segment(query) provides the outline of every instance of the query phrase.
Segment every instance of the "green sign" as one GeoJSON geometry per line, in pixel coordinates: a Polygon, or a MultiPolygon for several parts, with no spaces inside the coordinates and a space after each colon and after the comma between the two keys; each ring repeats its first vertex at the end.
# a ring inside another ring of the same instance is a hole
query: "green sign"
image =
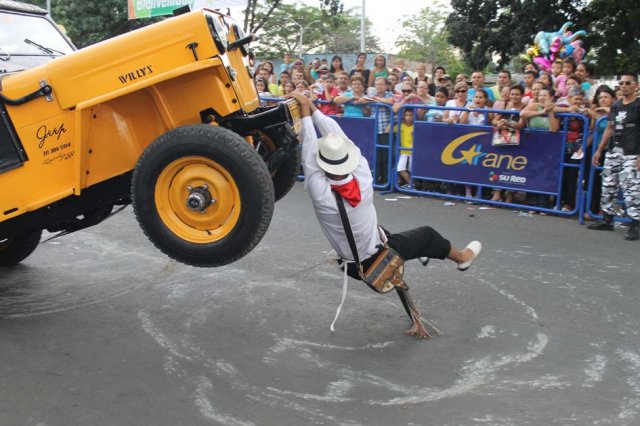
{"type": "Polygon", "coordinates": [[[172,14],[175,9],[188,5],[193,10],[202,8],[219,9],[235,7],[239,7],[246,8],[247,4],[247,0],[128,0],[128,15],[129,19],[134,19],[159,16],[172,14]]]}
{"type": "Polygon", "coordinates": [[[194,0],[128,0],[128,19],[134,19],[152,17],[172,14],[173,10],[187,5],[193,8],[194,0]]]}

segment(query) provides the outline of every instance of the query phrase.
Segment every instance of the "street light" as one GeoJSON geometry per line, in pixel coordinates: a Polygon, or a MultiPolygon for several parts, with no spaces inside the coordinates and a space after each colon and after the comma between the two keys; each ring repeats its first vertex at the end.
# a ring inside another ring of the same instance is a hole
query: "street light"
{"type": "Polygon", "coordinates": [[[321,23],[321,20],[316,20],[312,21],[306,25],[303,26],[303,25],[292,19],[292,23],[293,21],[299,28],[299,57],[302,57],[303,51],[303,47],[304,33],[307,28],[316,23],[321,23]]]}

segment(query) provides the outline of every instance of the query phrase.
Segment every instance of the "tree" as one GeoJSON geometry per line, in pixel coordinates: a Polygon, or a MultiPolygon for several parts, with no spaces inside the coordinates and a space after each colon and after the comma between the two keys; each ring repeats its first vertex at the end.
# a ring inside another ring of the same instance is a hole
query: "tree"
{"type": "Polygon", "coordinates": [[[321,9],[328,11],[329,15],[333,17],[338,15],[343,12],[343,5],[341,0],[320,0],[320,5],[321,9]]]}
{"type": "MultiPolygon", "coordinates": [[[[273,15],[282,5],[282,0],[268,0],[264,1],[252,0],[248,0],[246,9],[245,10],[244,31],[247,32],[255,33],[270,23],[275,21],[273,15]]],[[[341,14],[343,10],[343,5],[341,0],[318,0],[320,9],[330,16],[335,17],[341,14]]]]}
{"type": "Polygon", "coordinates": [[[244,28],[245,33],[256,33],[271,19],[272,15],[278,8],[281,4],[281,0],[267,0],[259,3],[258,0],[248,0],[246,9],[245,10],[245,16],[243,30],[244,28]]]}
{"type": "Polygon", "coordinates": [[[585,46],[590,49],[588,57],[596,61],[596,70],[599,75],[615,75],[628,70],[637,72],[640,68],[640,25],[640,5],[634,0],[593,0],[584,9],[576,27],[585,28],[588,32],[585,42],[585,46]]]}
{"type": "Polygon", "coordinates": [[[458,47],[464,52],[465,62],[474,69],[484,69],[489,62],[492,48],[491,41],[491,25],[495,23],[497,15],[497,2],[490,0],[451,0],[452,11],[446,21],[446,27],[449,33],[449,42],[458,47]]]}
{"type": "Polygon", "coordinates": [[[419,14],[402,22],[402,26],[405,30],[401,36],[397,39],[396,44],[400,49],[399,56],[413,60],[424,61],[429,64],[434,68],[439,64],[447,68],[452,65],[452,60],[457,56],[452,45],[448,42],[448,33],[444,28],[446,18],[444,14],[431,6],[421,10],[419,14]]]}
{"type": "MultiPolygon", "coordinates": [[[[332,18],[330,30],[331,36],[327,38],[326,31],[323,35],[324,39],[324,45],[323,50],[327,52],[354,53],[360,52],[360,25],[361,21],[360,12],[356,13],[355,9],[350,9],[338,16],[332,18]]],[[[373,24],[365,17],[365,52],[380,52],[381,50],[378,37],[372,34],[373,24]]]]}
{"type": "MultiPolygon", "coordinates": [[[[281,57],[285,52],[296,54],[312,51],[336,52],[347,53],[359,51],[359,17],[353,16],[351,10],[342,13],[333,17],[320,8],[308,6],[282,4],[271,14],[270,19],[279,24],[265,25],[259,33],[259,42],[253,47],[257,55],[263,58],[272,58],[281,57]],[[303,46],[299,46],[300,36],[300,27],[304,27],[303,46]],[[332,34],[328,38],[327,34],[332,34]]],[[[374,51],[379,49],[377,38],[369,34],[365,39],[367,47],[374,51]]],[[[257,18],[262,19],[258,14],[257,18]]]]}
{"type": "Polygon", "coordinates": [[[446,21],[446,28],[449,33],[449,41],[464,52],[466,62],[474,69],[484,69],[490,62],[494,54],[499,56],[499,67],[507,64],[511,58],[525,51],[533,42],[535,35],[538,31],[556,31],[564,22],[576,19],[585,0],[451,0],[452,11],[446,21]]]}
{"type": "MultiPolygon", "coordinates": [[[[163,18],[148,18],[128,21],[127,2],[120,0],[53,0],[52,5],[52,15],[57,23],[64,25],[68,35],[77,47],[84,47],[109,38],[116,36],[161,20],[163,18]]],[[[45,1],[38,1],[39,4],[47,2],[45,1]]]]}

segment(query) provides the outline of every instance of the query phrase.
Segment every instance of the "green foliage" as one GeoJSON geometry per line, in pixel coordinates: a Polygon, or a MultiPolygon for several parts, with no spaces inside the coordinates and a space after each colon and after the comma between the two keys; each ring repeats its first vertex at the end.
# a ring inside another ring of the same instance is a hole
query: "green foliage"
{"type": "Polygon", "coordinates": [[[56,22],[65,26],[68,35],[77,47],[84,47],[95,43],[149,24],[160,20],[163,18],[148,18],[128,21],[127,2],[122,0],[53,0],[51,13],[56,22]]]}
{"type": "Polygon", "coordinates": [[[247,0],[247,7],[245,10],[244,26],[243,27],[245,33],[257,33],[270,19],[273,12],[278,10],[281,4],[281,0],[265,0],[258,2],[258,0],[247,0]]]}
{"type": "MultiPolygon", "coordinates": [[[[297,4],[295,5],[282,4],[271,13],[266,24],[259,33],[259,42],[252,46],[257,56],[264,58],[279,58],[286,52],[296,55],[311,52],[319,53],[324,52],[354,53],[360,50],[360,18],[353,15],[353,11],[349,10],[339,15],[332,16],[319,8],[297,4]],[[304,28],[303,45],[300,46],[300,27],[304,28]]],[[[379,51],[378,40],[369,34],[365,39],[366,48],[371,51],[379,51]]],[[[262,19],[262,11],[257,14],[257,18],[262,19]]],[[[368,30],[371,25],[367,25],[368,30]]]]}
{"type": "Polygon", "coordinates": [[[449,33],[449,39],[450,43],[459,48],[464,52],[465,62],[474,69],[482,69],[490,62],[491,44],[493,37],[491,33],[491,24],[494,23],[497,15],[497,2],[489,0],[452,0],[451,5],[453,10],[446,20],[446,28],[449,33]]]}
{"type": "Polygon", "coordinates": [[[321,9],[326,10],[330,16],[335,17],[343,12],[343,6],[342,1],[338,0],[320,0],[320,5],[321,9]]]}
{"type": "Polygon", "coordinates": [[[453,47],[448,40],[448,32],[444,29],[445,19],[445,14],[430,6],[421,10],[420,13],[402,22],[404,33],[398,39],[396,43],[400,49],[399,55],[408,59],[426,62],[434,67],[440,65],[448,69],[452,66],[457,57],[453,47]]]}
{"type": "Polygon", "coordinates": [[[539,31],[557,31],[564,22],[577,19],[583,0],[451,0],[452,11],[446,21],[446,27],[449,33],[449,41],[464,52],[465,62],[474,69],[484,69],[491,61],[493,54],[499,57],[498,66],[502,67],[509,63],[510,59],[524,52],[533,42],[535,34],[539,31]]]}
{"type": "Polygon", "coordinates": [[[589,32],[584,44],[589,50],[588,59],[596,61],[596,72],[600,75],[616,75],[625,71],[639,71],[640,66],[640,4],[636,0],[592,0],[583,11],[576,27],[585,29],[589,32]]]}

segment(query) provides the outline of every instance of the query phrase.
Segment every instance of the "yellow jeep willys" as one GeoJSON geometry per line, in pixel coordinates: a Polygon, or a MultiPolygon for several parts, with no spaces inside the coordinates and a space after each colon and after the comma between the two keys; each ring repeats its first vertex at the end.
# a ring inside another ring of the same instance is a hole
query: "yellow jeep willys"
{"type": "Polygon", "coordinates": [[[249,252],[262,238],[270,223],[275,202],[292,188],[299,167],[296,128],[301,123],[295,101],[283,102],[272,108],[260,108],[257,93],[248,69],[247,44],[252,40],[227,16],[208,10],[189,12],[77,51],[46,15],[45,10],[13,1],[0,0],[0,265],[14,265],[26,258],[38,245],[43,230],[64,234],[97,224],[112,214],[114,207],[132,204],[140,227],[157,248],[178,261],[197,266],[219,266],[235,261],[249,252]]]}

